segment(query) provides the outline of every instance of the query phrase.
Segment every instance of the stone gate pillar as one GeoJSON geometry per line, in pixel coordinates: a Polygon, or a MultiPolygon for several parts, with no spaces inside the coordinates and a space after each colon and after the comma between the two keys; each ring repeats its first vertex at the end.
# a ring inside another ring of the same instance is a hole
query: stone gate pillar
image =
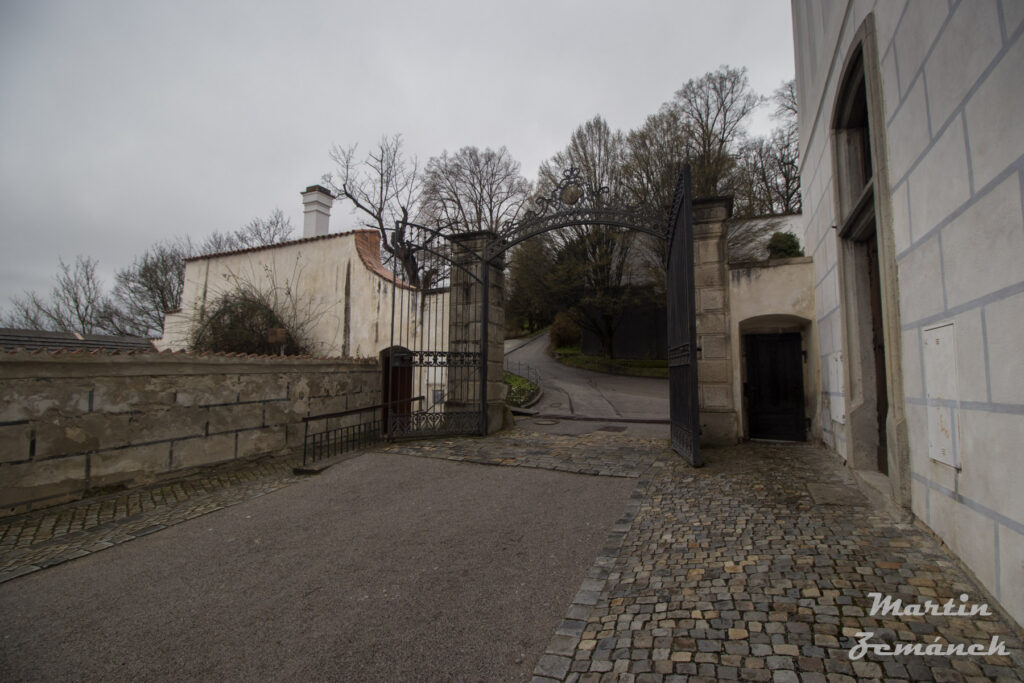
{"type": "Polygon", "coordinates": [[[727,263],[727,221],[732,213],[732,198],[716,198],[693,201],[694,234],[694,272],[698,361],[699,418],[701,430],[701,443],[709,445],[727,445],[737,443],[739,432],[738,419],[732,386],[732,353],[730,334],[730,314],[727,263]]]}
{"type": "MultiPolygon", "coordinates": [[[[450,282],[449,311],[449,352],[474,352],[482,349],[485,309],[486,304],[487,333],[486,350],[487,386],[486,390],[487,410],[487,434],[494,433],[502,428],[505,412],[505,386],[503,380],[504,331],[504,255],[500,256],[491,262],[485,274],[480,255],[497,236],[493,232],[483,231],[453,235],[453,264],[450,282]],[[488,295],[485,300],[482,281],[488,279],[488,295]]],[[[447,410],[467,412],[480,409],[480,375],[482,365],[448,367],[447,410]]]]}

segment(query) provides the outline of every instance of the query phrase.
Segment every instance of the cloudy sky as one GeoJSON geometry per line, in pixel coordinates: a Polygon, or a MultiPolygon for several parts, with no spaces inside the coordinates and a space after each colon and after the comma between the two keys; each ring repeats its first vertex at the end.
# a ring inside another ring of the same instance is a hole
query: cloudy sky
{"type": "MultiPolygon", "coordinates": [[[[115,271],[156,241],[184,233],[199,239],[216,230],[230,230],[280,207],[300,234],[302,221],[299,191],[333,168],[327,153],[332,144],[371,146],[382,134],[403,133],[407,148],[424,162],[431,156],[465,146],[507,147],[531,180],[540,162],[564,146],[575,127],[599,113],[615,128],[636,128],[686,81],[726,64],[747,67],[753,88],[767,95],[795,71],[788,0],[541,1],[435,0],[429,3],[337,0],[333,2],[294,1],[0,0],[0,308],[25,289],[49,290],[59,257],[72,262],[78,253],[98,258],[100,273],[108,287],[115,271]]],[[[348,210],[335,206],[332,232],[353,226],[348,210]]],[[[766,106],[754,124],[763,133],[771,126],[766,106]]]]}

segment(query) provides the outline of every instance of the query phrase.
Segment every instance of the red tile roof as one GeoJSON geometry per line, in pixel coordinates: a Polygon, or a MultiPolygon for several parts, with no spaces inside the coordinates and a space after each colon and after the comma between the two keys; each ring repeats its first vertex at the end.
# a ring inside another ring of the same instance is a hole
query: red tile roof
{"type": "Polygon", "coordinates": [[[394,273],[384,267],[380,259],[380,233],[373,230],[357,230],[350,234],[354,234],[357,252],[365,267],[375,274],[389,282],[394,282],[398,287],[413,290],[418,289],[402,279],[396,278],[394,273]]]}

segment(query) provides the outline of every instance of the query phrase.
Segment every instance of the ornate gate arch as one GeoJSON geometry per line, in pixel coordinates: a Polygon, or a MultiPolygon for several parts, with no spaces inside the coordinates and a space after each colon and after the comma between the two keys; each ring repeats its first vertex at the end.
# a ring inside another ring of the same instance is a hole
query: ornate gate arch
{"type": "Polygon", "coordinates": [[[692,199],[690,195],[690,172],[687,166],[679,176],[669,218],[642,209],[607,204],[608,188],[590,188],[577,169],[569,168],[549,195],[535,200],[535,208],[497,234],[489,232],[452,234],[405,221],[397,223],[388,249],[392,282],[391,341],[384,381],[385,405],[389,407],[386,427],[388,438],[452,434],[485,434],[500,428],[503,413],[501,380],[504,325],[502,304],[504,259],[507,250],[531,238],[564,227],[599,225],[641,232],[665,240],[667,248],[667,295],[671,441],[673,449],[696,467],[702,464],[699,445],[693,257],[692,199]],[[412,378],[413,387],[398,397],[387,395],[399,375],[412,378]]]}

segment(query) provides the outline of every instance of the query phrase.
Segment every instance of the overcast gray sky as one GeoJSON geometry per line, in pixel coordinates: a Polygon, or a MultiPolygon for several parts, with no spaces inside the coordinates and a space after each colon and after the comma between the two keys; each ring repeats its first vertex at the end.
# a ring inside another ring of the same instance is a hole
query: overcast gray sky
{"type": "MultiPolygon", "coordinates": [[[[156,241],[184,233],[200,239],[214,230],[232,230],[279,207],[301,234],[300,191],[333,168],[327,153],[332,144],[371,146],[382,134],[403,133],[408,149],[423,161],[447,149],[506,146],[532,180],[540,162],[563,147],[575,127],[598,113],[623,131],[637,126],[687,80],[724,65],[747,66],[752,87],[766,96],[794,73],[794,61],[788,0],[494,2],[483,0],[415,2],[314,1],[0,0],[0,309],[25,289],[49,290],[59,257],[94,256],[108,288],[115,272],[156,241]]],[[[348,210],[335,205],[332,232],[353,226],[348,210]]],[[[772,126],[765,106],[754,125],[762,133],[772,126]]]]}

